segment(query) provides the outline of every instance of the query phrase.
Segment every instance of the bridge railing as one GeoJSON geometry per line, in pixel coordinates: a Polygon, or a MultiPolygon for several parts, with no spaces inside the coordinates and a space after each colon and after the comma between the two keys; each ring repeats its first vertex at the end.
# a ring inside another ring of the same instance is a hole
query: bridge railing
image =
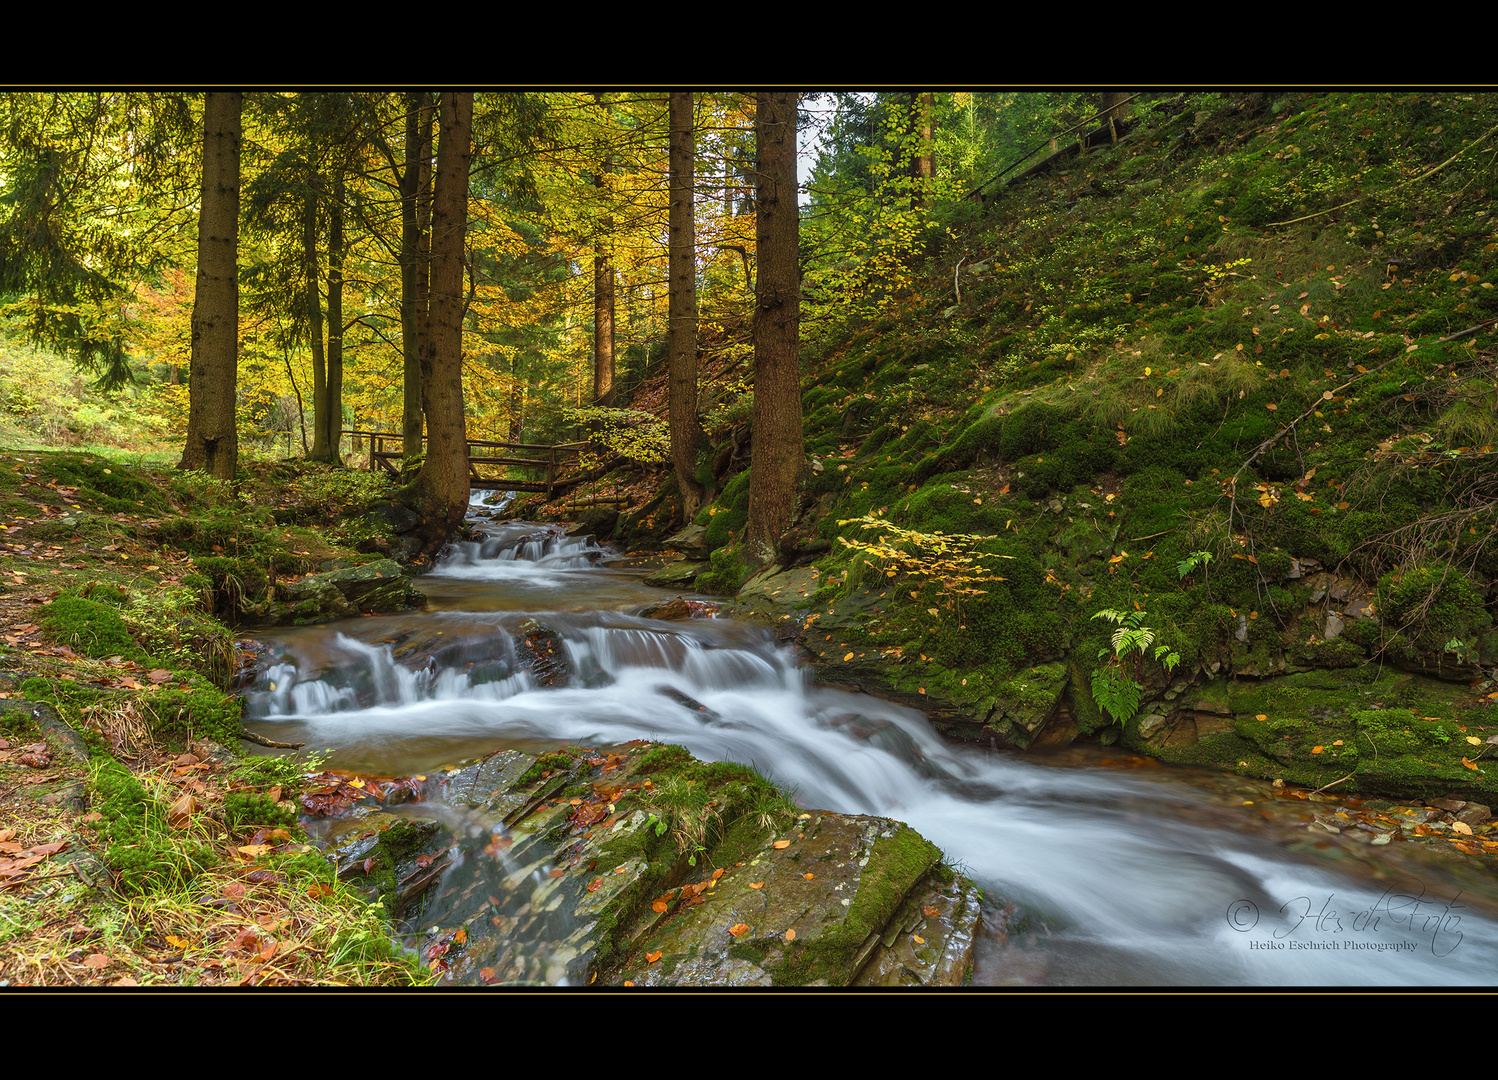
{"type": "MultiPolygon", "coordinates": [[[[575,461],[589,443],[537,444],[476,439],[467,441],[469,450],[470,484],[472,488],[511,491],[544,492],[549,500],[564,466],[575,461]],[[480,466],[514,467],[545,470],[545,480],[516,481],[504,477],[486,476],[480,472],[480,466]],[[511,451],[515,453],[485,453],[481,451],[511,451]]],[[[404,454],[404,442],[400,433],[346,430],[342,434],[358,439],[368,439],[370,444],[369,472],[383,470],[398,477],[404,454]]]]}

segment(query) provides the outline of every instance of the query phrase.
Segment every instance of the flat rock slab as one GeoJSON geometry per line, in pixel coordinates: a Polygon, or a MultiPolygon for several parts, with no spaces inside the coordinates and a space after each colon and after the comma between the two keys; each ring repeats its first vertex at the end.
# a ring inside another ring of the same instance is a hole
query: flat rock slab
{"type": "Polygon", "coordinates": [[[820,812],[811,814],[697,895],[687,896],[691,889],[673,889],[659,924],[636,941],[631,961],[615,978],[639,986],[689,986],[850,985],[891,928],[899,938],[903,924],[893,925],[912,891],[940,863],[940,852],[907,825],[889,819],[820,812]]]}

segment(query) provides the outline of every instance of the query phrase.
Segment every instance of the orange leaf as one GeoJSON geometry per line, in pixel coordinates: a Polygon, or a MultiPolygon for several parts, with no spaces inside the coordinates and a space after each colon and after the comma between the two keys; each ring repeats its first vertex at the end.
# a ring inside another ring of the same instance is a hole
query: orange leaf
{"type": "Polygon", "coordinates": [[[811,880],[814,878],[814,874],[809,872],[803,875],[805,880],[811,880]]]}
{"type": "Polygon", "coordinates": [[[710,878],[715,882],[726,872],[722,867],[714,870],[710,878]]]}
{"type": "Polygon", "coordinates": [[[83,964],[88,967],[96,969],[101,969],[107,966],[110,962],[109,958],[105,955],[96,953],[90,955],[84,959],[83,964]]]}
{"type": "Polygon", "coordinates": [[[601,877],[593,879],[586,887],[587,891],[591,893],[597,890],[601,885],[602,881],[601,877]]]}
{"type": "Polygon", "coordinates": [[[936,917],[939,913],[938,909],[933,906],[927,905],[922,907],[922,913],[927,917],[936,917]]]}
{"type": "Polygon", "coordinates": [[[796,936],[796,931],[793,929],[789,929],[785,932],[784,939],[788,942],[794,940],[796,936]]]}
{"type": "Polygon", "coordinates": [[[729,928],[729,933],[735,937],[740,936],[751,928],[746,924],[740,923],[729,928]]]}
{"type": "Polygon", "coordinates": [[[1324,750],[1324,746],[1319,745],[1314,747],[1311,752],[1313,754],[1321,754],[1324,750]]]}
{"type": "Polygon", "coordinates": [[[663,954],[663,951],[655,951],[646,954],[647,963],[654,963],[660,960],[663,954]]]}
{"type": "Polygon", "coordinates": [[[791,841],[787,840],[781,840],[775,842],[773,846],[777,850],[786,848],[790,845],[791,841]]]}
{"type": "Polygon", "coordinates": [[[658,914],[665,913],[668,909],[669,905],[667,900],[662,899],[657,899],[652,902],[652,911],[658,914]]]}
{"type": "Polygon", "coordinates": [[[754,882],[749,884],[749,887],[753,889],[758,889],[763,888],[764,882],[754,882]]]}
{"type": "Polygon", "coordinates": [[[458,944],[462,944],[466,943],[468,937],[466,927],[460,927],[456,932],[453,939],[454,943],[458,944]]]}
{"type": "Polygon", "coordinates": [[[914,942],[918,944],[925,944],[925,939],[918,935],[913,934],[912,937],[914,942]]]}
{"type": "Polygon", "coordinates": [[[1475,771],[1481,771],[1477,765],[1470,761],[1464,756],[1461,759],[1461,763],[1466,767],[1475,771]]]}

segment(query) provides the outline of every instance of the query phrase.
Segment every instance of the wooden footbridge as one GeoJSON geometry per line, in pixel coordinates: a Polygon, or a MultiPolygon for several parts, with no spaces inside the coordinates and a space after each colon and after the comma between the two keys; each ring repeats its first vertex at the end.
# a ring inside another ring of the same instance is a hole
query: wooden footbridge
{"type": "MultiPolygon", "coordinates": [[[[583,471],[578,467],[581,453],[590,443],[532,444],[468,439],[471,490],[485,490],[545,493],[547,500],[595,477],[596,470],[583,471]],[[513,468],[525,469],[530,479],[513,479],[506,474],[513,468]],[[569,466],[572,472],[564,475],[563,470],[569,466]]],[[[370,443],[370,472],[384,470],[393,475],[399,475],[403,452],[402,436],[397,433],[346,430],[342,433],[355,439],[368,439],[370,443]]]]}

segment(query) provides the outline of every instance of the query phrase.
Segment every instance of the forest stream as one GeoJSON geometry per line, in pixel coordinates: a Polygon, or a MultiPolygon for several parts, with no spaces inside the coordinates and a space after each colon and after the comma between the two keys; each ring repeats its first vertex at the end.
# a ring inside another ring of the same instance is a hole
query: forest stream
{"type": "Polygon", "coordinates": [[[1348,836],[1307,830],[1314,811],[1337,812],[1337,801],[1313,805],[1239,776],[1181,769],[1092,746],[1027,756],[943,741],[918,711],[816,685],[814,674],[765,627],[724,617],[662,622],[632,614],[668,597],[591,540],[565,538],[555,527],[511,522],[484,525],[487,540],[457,545],[421,583],[428,611],[265,632],[275,662],[247,694],[246,722],[267,736],[331,754],[331,767],[401,777],[506,748],[538,752],[568,743],[608,748],[639,739],[681,744],[702,760],[751,764],[808,807],[894,818],[912,825],[985,893],[972,984],[987,986],[1359,985],[1408,986],[1488,984],[1498,969],[1498,885],[1487,872],[1398,839],[1361,843],[1348,836]],[[515,661],[515,639],[529,620],[542,620],[564,643],[571,676],[563,687],[539,687],[515,661]]]}

